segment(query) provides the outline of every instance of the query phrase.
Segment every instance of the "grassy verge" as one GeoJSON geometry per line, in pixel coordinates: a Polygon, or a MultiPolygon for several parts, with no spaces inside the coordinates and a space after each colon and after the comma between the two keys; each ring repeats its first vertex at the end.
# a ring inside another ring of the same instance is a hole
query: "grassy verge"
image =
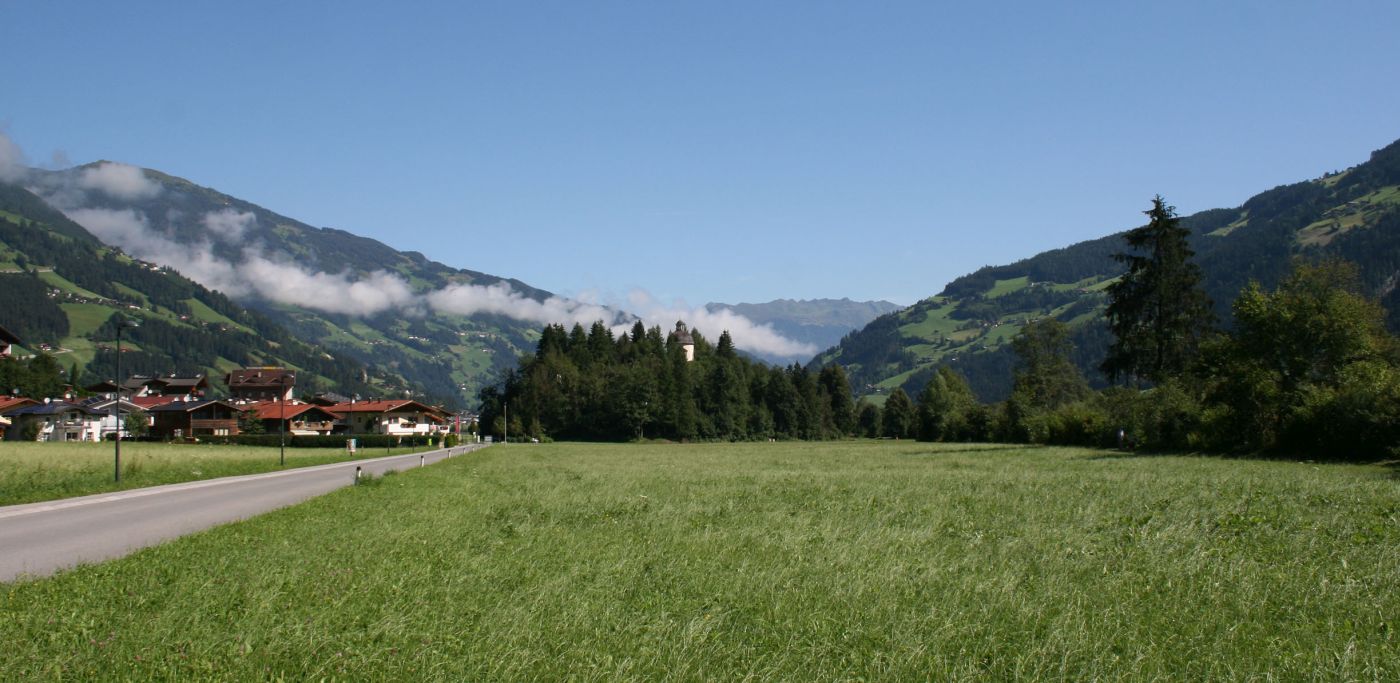
{"type": "Polygon", "coordinates": [[[412,448],[362,450],[354,457],[337,448],[287,448],[285,467],[279,466],[279,448],[191,444],[124,442],[122,446],[122,482],[114,483],[114,448],[112,443],[45,443],[0,441],[0,505],[26,503],[120,490],[331,463],[362,458],[413,452],[412,448]]]}
{"type": "Polygon", "coordinates": [[[304,504],[46,580],[0,587],[0,679],[586,680],[1323,679],[1395,680],[1400,674],[1400,649],[1393,622],[1400,613],[1400,482],[1384,468],[1172,457],[1118,458],[1078,449],[993,449],[883,442],[830,444],[506,446],[334,493],[304,504]]]}

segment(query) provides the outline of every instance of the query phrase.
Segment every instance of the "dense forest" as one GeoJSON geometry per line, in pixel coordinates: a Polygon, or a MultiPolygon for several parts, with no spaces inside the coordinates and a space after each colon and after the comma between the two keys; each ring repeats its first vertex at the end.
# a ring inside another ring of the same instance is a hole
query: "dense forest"
{"type": "Polygon", "coordinates": [[[589,330],[547,327],[535,355],[523,359],[500,386],[483,389],[482,432],[500,437],[508,432],[513,438],[609,440],[664,439],[686,440],[823,439],[857,436],[949,441],[988,441],[1119,447],[1126,449],[1268,453],[1322,460],[1373,460],[1400,456],[1400,344],[1384,327],[1380,305],[1362,294],[1354,265],[1337,261],[1297,262],[1274,291],[1251,284],[1232,302],[1233,323],[1228,331],[1214,330],[1177,372],[1150,384],[1139,382],[1092,389],[1073,361],[1074,344],[1066,324],[1046,318],[1025,327],[1010,347],[1011,397],[1003,401],[980,403],[961,373],[946,365],[930,372],[916,398],[896,388],[882,407],[868,401],[855,402],[840,366],[830,366],[814,374],[799,366],[765,367],[735,354],[727,332],[713,345],[695,333],[695,361],[687,362],[677,335],[638,326],[616,339],[601,323],[589,330]]]}
{"type": "Polygon", "coordinates": [[[560,324],[545,327],[534,355],[523,358],[500,385],[482,390],[482,432],[500,437],[506,434],[536,438],[596,440],[666,439],[683,440],[825,439],[854,433],[856,415],[849,384],[839,366],[812,373],[796,363],[786,368],[764,366],[737,353],[729,333],[724,331],[713,345],[698,331],[688,331],[682,322],[665,337],[659,327],[646,328],[638,321],[629,334],[615,335],[599,321],[586,331],[580,324],[567,331],[560,324]],[[685,342],[693,341],[693,360],[687,361],[685,342]]]}

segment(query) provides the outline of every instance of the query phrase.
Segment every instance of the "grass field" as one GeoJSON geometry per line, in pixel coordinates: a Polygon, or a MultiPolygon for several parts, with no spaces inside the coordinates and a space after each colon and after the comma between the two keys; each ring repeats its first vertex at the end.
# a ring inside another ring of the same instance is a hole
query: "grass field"
{"type": "Polygon", "coordinates": [[[824,444],[505,446],[331,494],[305,504],[45,580],[0,586],[0,680],[280,679],[437,680],[946,680],[951,679],[1396,680],[1400,672],[1395,620],[1400,611],[1400,481],[1386,468],[1176,457],[1123,457],[1083,450],[851,442],[824,444]]]}
{"type": "MultiPolygon", "coordinates": [[[[114,481],[114,449],[112,443],[51,443],[0,441],[0,505],[18,504],[119,490],[283,469],[279,464],[279,449],[265,447],[124,442],[122,446],[122,480],[119,486],[114,481]]],[[[367,449],[352,457],[339,448],[287,448],[286,469],[384,455],[384,449],[367,449]]],[[[389,453],[409,453],[413,448],[392,449],[389,453]]]]}

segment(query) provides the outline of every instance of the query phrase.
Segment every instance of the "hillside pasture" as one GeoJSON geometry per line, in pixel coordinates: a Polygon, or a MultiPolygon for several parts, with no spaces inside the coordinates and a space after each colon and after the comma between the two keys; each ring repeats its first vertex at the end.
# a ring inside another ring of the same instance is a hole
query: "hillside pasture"
{"type": "Polygon", "coordinates": [[[0,680],[290,679],[419,680],[1394,680],[1399,678],[1400,480],[1386,467],[1127,455],[1093,450],[883,442],[683,445],[509,445],[389,477],[109,562],[0,588],[0,680]]]}

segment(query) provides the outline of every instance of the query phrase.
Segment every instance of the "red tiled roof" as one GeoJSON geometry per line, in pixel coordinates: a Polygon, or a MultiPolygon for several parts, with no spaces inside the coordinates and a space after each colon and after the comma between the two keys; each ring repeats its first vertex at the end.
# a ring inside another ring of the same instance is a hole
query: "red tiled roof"
{"type": "Polygon", "coordinates": [[[240,407],[246,411],[253,411],[257,418],[265,420],[272,419],[292,419],[312,411],[316,411],[327,414],[333,419],[340,419],[340,415],[325,407],[306,403],[287,403],[284,408],[282,403],[275,401],[262,401],[246,405],[240,407]]]}
{"type": "Polygon", "coordinates": [[[163,405],[177,401],[179,396],[141,396],[139,397],[126,397],[126,400],[145,409],[163,405]]]}
{"type": "Polygon", "coordinates": [[[33,404],[39,403],[38,401],[23,397],[0,397],[0,412],[33,404]]]}
{"type": "Polygon", "coordinates": [[[406,411],[416,411],[425,413],[432,419],[441,420],[446,413],[442,409],[412,400],[373,400],[337,403],[326,409],[342,414],[351,413],[384,413],[406,411]]]}

